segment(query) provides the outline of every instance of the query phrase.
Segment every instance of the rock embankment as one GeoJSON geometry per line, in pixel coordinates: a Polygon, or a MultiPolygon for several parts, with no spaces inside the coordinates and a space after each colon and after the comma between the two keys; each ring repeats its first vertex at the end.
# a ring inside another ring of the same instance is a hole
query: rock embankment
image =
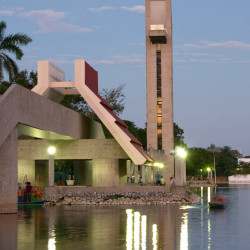
{"type": "Polygon", "coordinates": [[[182,195],[165,192],[134,192],[118,193],[114,192],[110,193],[100,193],[95,192],[91,193],[72,193],[45,195],[43,198],[45,202],[45,205],[54,205],[58,206],[63,205],[155,205],[160,204],[158,205],[177,204],[191,204],[199,202],[199,197],[192,193],[182,195]]]}

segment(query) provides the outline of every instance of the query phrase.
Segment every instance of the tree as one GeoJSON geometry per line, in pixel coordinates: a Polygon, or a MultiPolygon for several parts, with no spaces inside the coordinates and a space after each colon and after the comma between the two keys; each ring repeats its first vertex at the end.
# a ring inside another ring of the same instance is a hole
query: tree
{"type": "Polygon", "coordinates": [[[143,148],[146,150],[147,148],[147,142],[146,127],[144,128],[140,128],[136,126],[134,122],[128,120],[124,120],[124,122],[128,127],[129,132],[141,143],[143,148]]]}
{"type": "Polygon", "coordinates": [[[178,146],[182,147],[186,147],[186,144],[184,142],[184,138],[183,133],[184,135],[184,130],[179,127],[176,123],[173,124],[174,128],[174,147],[178,146]]]}
{"type": "Polygon", "coordinates": [[[23,53],[19,46],[21,46],[26,45],[32,41],[30,37],[25,34],[21,33],[11,34],[5,37],[4,34],[6,28],[6,24],[3,20],[0,23],[0,81],[3,80],[4,76],[4,70],[6,71],[9,77],[9,80],[12,81],[15,76],[18,72],[18,67],[15,61],[11,58],[10,58],[8,54],[14,54],[17,60],[21,60],[23,53]]]}
{"type": "Polygon", "coordinates": [[[194,147],[195,148],[189,148],[188,151],[188,156],[186,161],[186,165],[187,175],[190,176],[200,176],[202,171],[204,174],[209,166],[212,170],[213,168],[213,153],[207,150],[202,148],[198,148],[194,147]]]}
{"type": "MultiPolygon", "coordinates": [[[[109,89],[105,88],[101,90],[100,94],[110,105],[113,109],[114,113],[116,113],[116,115],[120,115],[123,111],[125,107],[124,100],[125,96],[123,92],[123,91],[125,84],[121,84],[123,85],[120,85],[116,88],[109,89]]],[[[86,116],[92,119],[96,120],[100,122],[99,118],[96,115],[84,99],[84,98],[78,95],[73,95],[75,96],[65,96],[61,103],[64,106],[74,110],[81,113],[86,116]]]]}
{"type": "Polygon", "coordinates": [[[218,163],[216,164],[216,168],[218,176],[229,176],[235,174],[238,166],[237,161],[237,157],[241,155],[240,154],[237,150],[233,150],[229,147],[228,146],[224,146],[219,156],[218,163]]]}
{"type": "Polygon", "coordinates": [[[13,78],[12,82],[4,81],[0,84],[0,95],[2,95],[11,85],[12,84],[18,84],[26,88],[31,89],[37,84],[37,73],[32,71],[29,74],[27,70],[24,70],[20,72],[13,78]]]}

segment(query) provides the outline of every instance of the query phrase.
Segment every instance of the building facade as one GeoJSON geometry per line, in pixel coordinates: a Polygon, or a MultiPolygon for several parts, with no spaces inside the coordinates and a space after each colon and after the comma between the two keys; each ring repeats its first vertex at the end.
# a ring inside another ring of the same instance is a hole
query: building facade
{"type": "Polygon", "coordinates": [[[169,177],[173,172],[174,158],[168,153],[174,148],[173,123],[173,70],[172,47],[172,23],[171,0],[145,0],[146,14],[146,74],[147,96],[147,138],[148,148],[152,147],[152,148],[165,151],[167,161],[164,176],[169,177]]]}

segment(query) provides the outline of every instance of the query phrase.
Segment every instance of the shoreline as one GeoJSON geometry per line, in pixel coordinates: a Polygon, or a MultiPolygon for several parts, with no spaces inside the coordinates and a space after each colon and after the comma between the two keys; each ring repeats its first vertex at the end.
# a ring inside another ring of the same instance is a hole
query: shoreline
{"type": "Polygon", "coordinates": [[[44,206],[52,206],[75,205],[85,205],[89,206],[94,205],[94,206],[105,205],[160,205],[179,204],[177,205],[186,204],[194,204],[200,202],[200,197],[192,192],[185,187],[175,187],[171,189],[171,192],[167,191],[167,187],[151,187],[144,186],[140,187],[135,187],[131,188],[127,187],[111,188],[99,187],[101,188],[87,187],[71,187],[47,188],[43,196],[44,206]]]}

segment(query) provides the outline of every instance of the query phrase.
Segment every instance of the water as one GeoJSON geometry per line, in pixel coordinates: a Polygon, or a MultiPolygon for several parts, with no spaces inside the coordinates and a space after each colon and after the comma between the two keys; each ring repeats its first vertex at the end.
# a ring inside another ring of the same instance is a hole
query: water
{"type": "Polygon", "coordinates": [[[0,250],[7,250],[24,249],[33,250],[47,249],[51,250],[57,249],[61,250],[68,249],[72,250],[83,249],[128,249],[170,249],[192,250],[201,249],[250,249],[250,215],[249,211],[250,203],[250,185],[222,187],[217,188],[216,193],[226,195],[228,199],[228,207],[223,210],[211,210],[207,205],[207,203],[216,190],[208,188],[198,188],[193,190],[201,195],[201,200],[200,204],[189,206],[179,206],[175,205],[163,206],[140,206],[94,207],[82,207],[78,206],[35,208],[24,208],[20,209],[17,215],[0,215],[0,250]]]}

